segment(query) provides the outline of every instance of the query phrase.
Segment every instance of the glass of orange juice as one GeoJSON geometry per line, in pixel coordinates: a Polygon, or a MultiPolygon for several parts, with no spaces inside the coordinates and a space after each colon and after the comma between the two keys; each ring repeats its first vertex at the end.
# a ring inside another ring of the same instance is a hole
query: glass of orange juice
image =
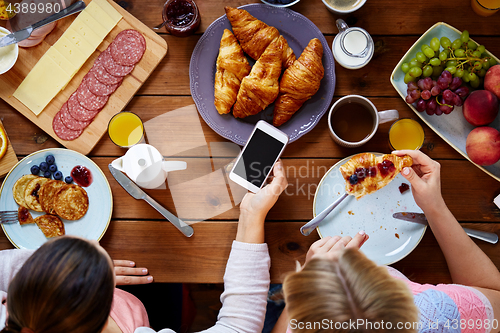
{"type": "Polygon", "coordinates": [[[497,12],[500,8],[500,0],[471,0],[471,6],[475,13],[482,16],[488,16],[492,15],[497,12]]]}
{"type": "Polygon", "coordinates": [[[113,143],[120,147],[124,148],[128,148],[142,141],[144,134],[144,128],[143,123],[140,117],[132,112],[127,111],[123,111],[113,116],[109,122],[108,127],[108,134],[113,143]]]}
{"type": "Polygon", "coordinates": [[[413,119],[409,118],[403,118],[393,123],[389,131],[389,141],[390,145],[393,150],[401,150],[405,149],[416,150],[421,148],[423,144],[425,137],[424,131],[422,127],[418,122],[413,119]]]}

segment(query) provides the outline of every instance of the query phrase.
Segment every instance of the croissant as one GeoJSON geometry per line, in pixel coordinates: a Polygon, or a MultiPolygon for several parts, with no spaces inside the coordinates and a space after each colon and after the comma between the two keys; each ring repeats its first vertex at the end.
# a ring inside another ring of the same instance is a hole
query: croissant
{"type": "Polygon", "coordinates": [[[229,113],[236,100],[242,79],[250,73],[251,68],[244,54],[242,49],[237,40],[230,30],[225,29],[221,39],[219,53],[217,60],[217,69],[215,77],[215,98],[214,103],[219,114],[225,114],[229,113]]]}
{"type": "Polygon", "coordinates": [[[277,99],[275,105],[273,117],[273,125],[278,126],[282,125],[292,117],[295,112],[299,110],[301,106],[317,92],[320,86],[320,82],[324,75],[324,70],[322,62],[323,48],[321,43],[317,38],[313,38],[298,59],[293,63],[291,67],[287,68],[284,73],[280,83],[280,91],[277,99]]]}
{"type": "MultiPolygon", "coordinates": [[[[270,26],[254,17],[245,10],[225,6],[226,14],[232,26],[234,34],[239,41],[244,51],[251,57],[256,60],[262,55],[271,42],[278,38],[280,35],[278,31],[275,27],[270,26]]],[[[285,40],[285,45],[283,49],[283,68],[287,68],[295,61],[296,57],[293,51],[285,40]]]]}
{"type": "Polygon", "coordinates": [[[237,118],[243,118],[247,116],[254,115],[265,109],[270,104],[275,100],[279,92],[279,78],[281,74],[282,60],[282,54],[285,41],[283,36],[280,36],[270,44],[254,65],[249,75],[243,78],[237,97],[236,103],[233,108],[233,115],[237,118]]]}

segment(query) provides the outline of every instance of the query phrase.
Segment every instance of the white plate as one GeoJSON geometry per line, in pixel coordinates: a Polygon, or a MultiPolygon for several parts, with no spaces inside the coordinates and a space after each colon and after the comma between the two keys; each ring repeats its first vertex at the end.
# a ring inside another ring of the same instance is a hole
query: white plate
{"type": "MultiPolygon", "coordinates": [[[[6,177],[0,189],[0,211],[17,210],[19,206],[13,198],[12,187],[21,176],[31,173],[30,169],[33,164],[39,165],[50,154],[54,155],[57,167],[63,174],[63,178],[70,175],[72,168],[78,165],[83,165],[91,171],[93,179],[92,185],[84,188],[88,195],[89,201],[89,208],[84,217],[75,221],[62,220],[64,224],[66,234],[78,236],[92,240],[100,240],[107,229],[111,218],[113,203],[111,190],[108,181],[100,168],[91,160],[82,154],[68,149],[56,148],[42,150],[29,155],[17,163],[6,177]]],[[[39,228],[34,224],[22,225],[17,223],[1,225],[9,241],[16,247],[24,249],[38,249],[47,239],[39,228]]],[[[33,218],[45,214],[30,210],[33,218]]]]}
{"type": "MultiPolygon", "coordinates": [[[[410,253],[419,243],[425,232],[426,226],[420,224],[394,219],[391,215],[396,212],[422,212],[415,202],[410,189],[401,195],[398,187],[404,182],[409,184],[407,180],[399,173],[389,184],[376,192],[356,200],[354,196],[349,196],[327,216],[317,228],[320,237],[331,236],[353,236],[361,230],[365,231],[370,237],[366,243],[362,246],[361,251],[370,259],[380,265],[386,265],[394,263],[400,260],[410,253]]],[[[313,204],[313,211],[314,217],[326,208],[345,192],[345,181],[340,172],[339,167],[348,161],[353,156],[349,156],[335,164],[324,176],[320,182],[316,192],[313,204]]]]}
{"type": "MultiPolygon", "coordinates": [[[[430,116],[423,112],[418,112],[414,106],[407,104],[424,122],[446,142],[458,152],[472,163],[500,182],[500,161],[490,166],[480,166],[471,161],[467,155],[466,150],[466,138],[474,126],[468,123],[465,119],[462,112],[462,107],[455,107],[454,111],[448,115],[435,116],[437,115],[430,116]]],[[[403,57],[394,69],[391,75],[391,83],[404,100],[406,96],[407,86],[404,82],[404,74],[401,69],[402,62],[409,62],[421,49],[422,44],[429,44],[432,38],[436,37],[439,38],[446,36],[452,41],[460,37],[462,32],[451,26],[442,22],[438,22],[426,31],[413,45],[403,57]]],[[[496,128],[500,128],[500,112],[493,123],[487,126],[496,128]]],[[[499,64],[500,60],[486,50],[499,64]]]]}

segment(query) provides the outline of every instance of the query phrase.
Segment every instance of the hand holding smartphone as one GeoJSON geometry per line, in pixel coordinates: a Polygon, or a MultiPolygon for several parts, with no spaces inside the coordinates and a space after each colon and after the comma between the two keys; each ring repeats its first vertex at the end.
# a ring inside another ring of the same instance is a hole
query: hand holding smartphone
{"type": "Polygon", "coordinates": [[[257,193],[264,185],[275,164],[278,160],[283,152],[288,142],[288,136],[283,132],[266,122],[262,120],[257,123],[246,144],[238,157],[236,162],[229,175],[230,179],[252,192],[257,193]]]}

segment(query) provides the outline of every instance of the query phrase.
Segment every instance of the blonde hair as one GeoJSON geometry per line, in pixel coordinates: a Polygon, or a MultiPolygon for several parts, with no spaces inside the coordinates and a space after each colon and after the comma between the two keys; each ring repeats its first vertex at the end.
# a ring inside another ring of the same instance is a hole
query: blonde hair
{"type": "Polygon", "coordinates": [[[290,274],[284,279],[283,287],[290,325],[294,333],[333,332],[357,332],[384,331],[417,332],[418,324],[418,310],[413,301],[412,293],[403,281],[392,278],[385,267],[378,266],[359,251],[355,249],[347,249],[341,255],[338,260],[314,259],[307,263],[302,271],[290,274]],[[352,322],[365,324],[360,326],[344,324],[352,322]]]}

